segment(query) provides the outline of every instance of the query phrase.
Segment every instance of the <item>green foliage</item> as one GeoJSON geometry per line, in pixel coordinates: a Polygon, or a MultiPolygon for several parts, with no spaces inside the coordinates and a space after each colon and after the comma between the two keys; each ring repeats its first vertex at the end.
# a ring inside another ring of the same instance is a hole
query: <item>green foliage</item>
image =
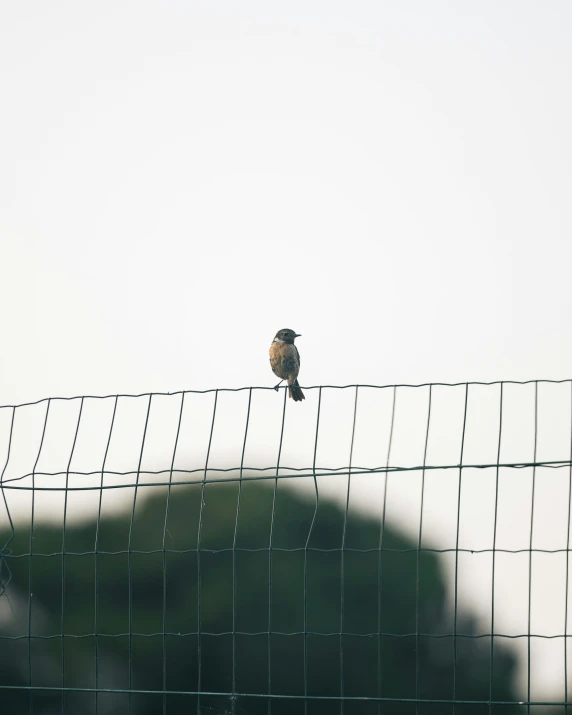
{"type": "MultiPolygon", "coordinates": [[[[380,556],[380,522],[351,513],[344,532],[344,511],[332,502],[304,498],[281,482],[275,490],[245,479],[240,490],[237,482],[206,484],[201,515],[201,485],[173,486],[168,501],[166,488],[155,489],[151,497],[139,492],[133,525],[129,513],[68,527],[38,524],[31,539],[27,528],[17,527],[7,562],[13,575],[9,591],[15,607],[13,622],[3,625],[2,636],[27,636],[29,612],[32,638],[0,640],[0,685],[28,685],[30,673],[33,686],[189,691],[198,689],[198,648],[201,652],[201,690],[222,693],[236,692],[267,694],[270,671],[272,694],[304,694],[304,658],[307,666],[307,694],[316,696],[352,696],[383,696],[390,698],[453,698],[454,678],[457,699],[488,700],[490,684],[490,639],[457,638],[455,659],[453,636],[415,638],[415,632],[437,635],[452,633],[453,625],[439,556],[421,551],[390,525],[385,528],[380,556]]],[[[90,693],[65,693],[64,713],[118,713],[131,711],[139,715],[166,712],[172,715],[197,711],[197,696],[90,693]]],[[[3,690],[3,713],[29,712],[30,697],[36,713],[61,712],[62,693],[23,690],[3,690]]],[[[495,641],[492,695],[496,700],[513,700],[514,656],[495,641]]],[[[268,713],[266,699],[201,696],[201,713],[231,712],[268,713]]],[[[382,706],[381,712],[435,714],[445,711],[448,706],[393,703],[382,706]]],[[[305,713],[303,700],[274,700],[271,713],[305,713]]],[[[339,712],[339,701],[308,701],[307,712],[314,715],[339,712]]],[[[377,703],[346,701],[346,715],[378,714],[377,703]]],[[[474,635],[473,621],[465,614],[458,614],[457,632],[474,635]]],[[[459,706],[457,714],[488,712],[488,706],[459,706]]]]}

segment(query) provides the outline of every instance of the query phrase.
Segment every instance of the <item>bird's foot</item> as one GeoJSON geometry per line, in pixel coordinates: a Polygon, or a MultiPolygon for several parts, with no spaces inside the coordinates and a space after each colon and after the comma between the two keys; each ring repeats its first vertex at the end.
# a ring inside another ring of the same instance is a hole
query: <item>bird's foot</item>
{"type": "Polygon", "coordinates": [[[281,380],[275,387],[274,385],[274,390],[278,392],[280,386],[284,380],[281,380]]]}

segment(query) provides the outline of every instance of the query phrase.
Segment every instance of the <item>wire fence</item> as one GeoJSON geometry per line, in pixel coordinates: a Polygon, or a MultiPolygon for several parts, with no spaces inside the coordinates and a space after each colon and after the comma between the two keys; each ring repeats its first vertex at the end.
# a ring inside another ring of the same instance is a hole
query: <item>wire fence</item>
{"type": "Polygon", "coordinates": [[[379,386],[366,385],[305,387],[306,403],[293,405],[284,389],[252,388],[48,399],[0,409],[0,689],[4,712],[55,713],[335,713],[568,713],[569,568],[572,470],[572,381],[547,381],[379,386]]]}

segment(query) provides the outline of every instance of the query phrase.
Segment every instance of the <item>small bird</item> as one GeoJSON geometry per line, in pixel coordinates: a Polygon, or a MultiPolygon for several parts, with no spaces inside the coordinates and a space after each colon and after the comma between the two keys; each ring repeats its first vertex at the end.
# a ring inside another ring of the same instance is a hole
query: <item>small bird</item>
{"type": "Polygon", "coordinates": [[[288,384],[289,397],[296,401],[300,401],[306,399],[299,385],[297,378],[300,367],[300,357],[297,349],[294,343],[295,338],[301,336],[291,329],[283,329],[278,331],[272,342],[269,350],[271,367],[275,375],[282,379],[275,387],[277,391],[281,383],[286,380],[288,384]]]}

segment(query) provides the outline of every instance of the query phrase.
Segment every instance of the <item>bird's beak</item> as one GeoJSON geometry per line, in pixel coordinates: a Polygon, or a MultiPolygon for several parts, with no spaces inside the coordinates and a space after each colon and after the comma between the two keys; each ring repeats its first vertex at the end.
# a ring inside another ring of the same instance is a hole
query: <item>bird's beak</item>
{"type": "Polygon", "coordinates": [[[301,334],[295,334],[295,337],[301,337],[301,334]]]}

